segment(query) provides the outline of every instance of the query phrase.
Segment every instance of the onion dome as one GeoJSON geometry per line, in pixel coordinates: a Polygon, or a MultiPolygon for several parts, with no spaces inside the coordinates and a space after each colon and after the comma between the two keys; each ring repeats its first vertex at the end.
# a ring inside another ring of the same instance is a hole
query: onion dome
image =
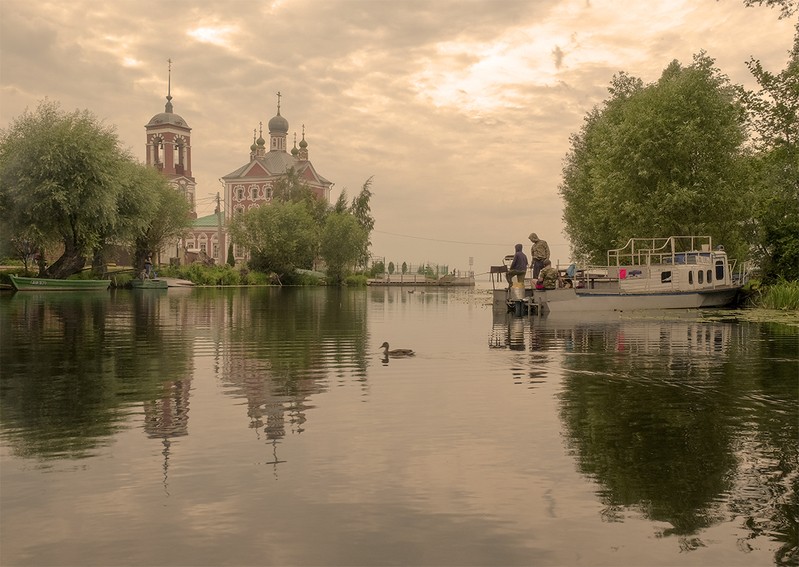
{"type": "Polygon", "coordinates": [[[288,121],[280,115],[280,111],[278,109],[278,114],[271,119],[268,123],[268,128],[270,133],[275,132],[286,134],[288,133],[289,125],[288,121]]]}

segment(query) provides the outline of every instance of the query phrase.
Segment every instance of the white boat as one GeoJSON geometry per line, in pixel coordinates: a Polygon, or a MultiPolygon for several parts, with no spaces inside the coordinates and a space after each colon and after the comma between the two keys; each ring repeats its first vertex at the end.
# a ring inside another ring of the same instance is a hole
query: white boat
{"type": "Polygon", "coordinates": [[[575,270],[573,276],[562,271],[558,288],[550,290],[533,290],[529,301],[536,305],[538,313],[571,313],[589,311],[614,311],[705,308],[726,306],[734,302],[744,282],[744,275],[734,276],[735,261],[730,261],[722,246],[713,248],[711,236],[692,237],[673,236],[666,238],[631,238],[624,247],[608,251],[607,265],[599,267],[590,266],[575,270]]]}

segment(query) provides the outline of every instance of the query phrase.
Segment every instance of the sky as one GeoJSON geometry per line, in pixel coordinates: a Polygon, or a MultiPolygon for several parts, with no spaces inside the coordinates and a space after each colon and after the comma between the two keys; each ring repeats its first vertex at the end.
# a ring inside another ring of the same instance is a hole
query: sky
{"type": "Polygon", "coordinates": [[[191,127],[192,165],[200,216],[212,213],[222,177],[247,163],[254,130],[277,114],[277,93],[281,92],[281,113],[289,122],[289,146],[305,132],[310,161],[321,175],[334,183],[331,202],[345,190],[350,200],[372,178],[372,255],[396,263],[444,265],[483,276],[520,242],[529,254],[531,231],[549,242],[553,263],[569,263],[570,248],[562,220],[563,206],[558,190],[570,136],[579,132],[586,115],[606,98],[613,75],[623,71],[650,84],[675,59],[687,66],[702,49],[733,82],[754,90],[757,86],[745,64],[753,56],[773,73],[785,69],[797,18],[779,20],[777,9],[744,6],[743,0],[327,0],[263,0],[191,1],[116,0],[112,2],[0,0],[0,128],[44,99],[59,102],[64,110],[86,109],[116,130],[122,146],[145,162],[145,124],[165,107],[171,58],[171,92],[174,109],[191,127]]]}

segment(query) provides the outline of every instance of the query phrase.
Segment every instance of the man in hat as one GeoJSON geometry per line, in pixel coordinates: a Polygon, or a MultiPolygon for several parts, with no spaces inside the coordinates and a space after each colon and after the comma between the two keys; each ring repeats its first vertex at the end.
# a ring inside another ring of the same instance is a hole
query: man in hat
{"type": "Polygon", "coordinates": [[[532,243],[531,252],[531,256],[533,272],[533,279],[537,279],[544,266],[544,261],[550,259],[550,251],[547,242],[538,238],[537,234],[533,232],[529,235],[529,239],[532,243]]]}

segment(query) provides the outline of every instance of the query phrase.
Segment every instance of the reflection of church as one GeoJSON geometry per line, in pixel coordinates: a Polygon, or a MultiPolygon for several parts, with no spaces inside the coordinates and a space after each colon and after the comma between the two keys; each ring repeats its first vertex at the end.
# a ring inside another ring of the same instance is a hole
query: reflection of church
{"type": "MultiPolygon", "coordinates": [[[[216,209],[213,214],[197,218],[196,209],[196,183],[192,174],[191,129],[183,118],[172,110],[171,69],[165,111],[153,116],[146,126],[146,164],[162,172],[173,187],[186,197],[191,205],[192,225],[183,243],[171,246],[162,253],[161,262],[165,263],[175,256],[183,263],[208,256],[219,265],[227,260],[228,242],[226,225],[233,215],[271,203],[275,183],[293,170],[300,181],[307,185],[317,198],[329,202],[333,184],[318,173],[310,160],[304,126],[298,147],[295,132],[294,147],[287,152],[289,123],[281,114],[279,92],[276,115],[268,122],[269,138],[268,148],[261,129],[257,140],[254,132],[248,162],[220,179],[224,184],[224,195],[217,199],[216,209]]],[[[243,249],[234,248],[236,259],[244,258],[243,249]]]]}

